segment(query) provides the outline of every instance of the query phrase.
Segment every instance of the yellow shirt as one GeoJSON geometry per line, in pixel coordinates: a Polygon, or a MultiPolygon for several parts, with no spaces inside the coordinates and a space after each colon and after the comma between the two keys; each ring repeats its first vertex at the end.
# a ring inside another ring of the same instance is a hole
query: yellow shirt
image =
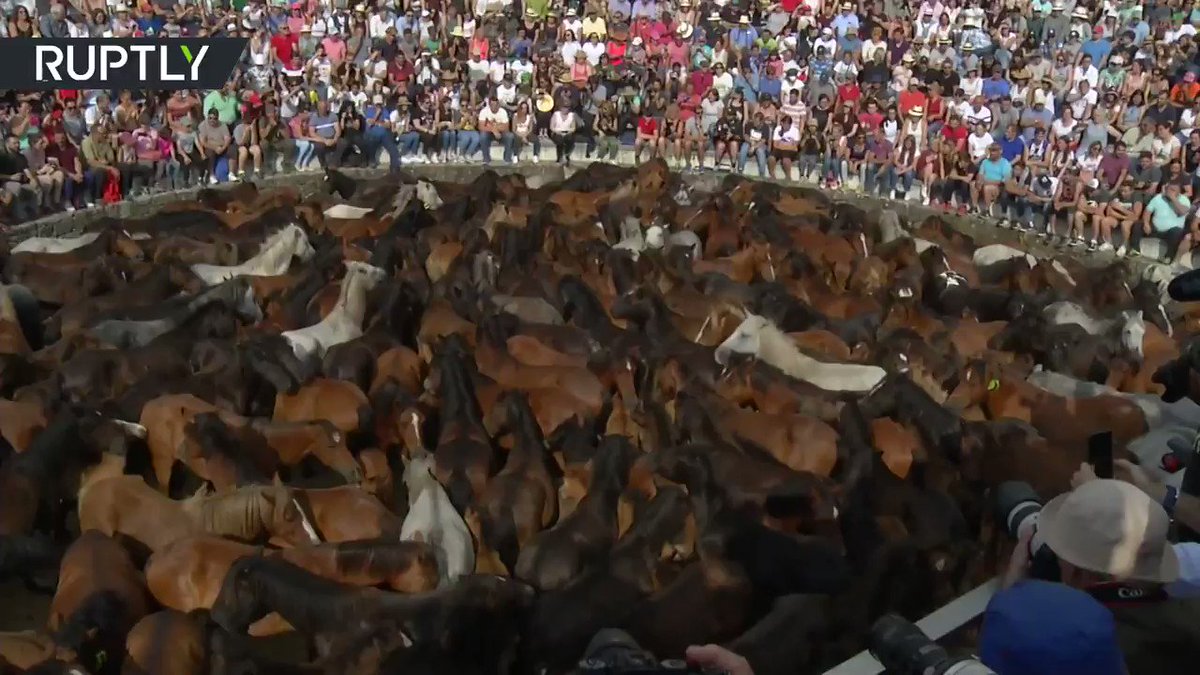
{"type": "Polygon", "coordinates": [[[605,19],[601,17],[591,18],[585,17],[582,22],[580,41],[584,40],[593,33],[599,34],[602,40],[606,38],[607,34],[607,28],[605,19]]]}

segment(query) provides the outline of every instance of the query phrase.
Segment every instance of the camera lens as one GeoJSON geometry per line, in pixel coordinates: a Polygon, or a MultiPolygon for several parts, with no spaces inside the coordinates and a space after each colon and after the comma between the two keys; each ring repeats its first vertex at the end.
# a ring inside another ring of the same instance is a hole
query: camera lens
{"type": "Polygon", "coordinates": [[[686,661],[675,659],[670,659],[660,662],[661,669],[665,671],[682,672],[687,671],[688,667],[686,661]]]}
{"type": "Polygon", "coordinates": [[[898,675],[923,675],[929,672],[941,672],[940,667],[950,664],[951,660],[947,652],[922,632],[917,626],[897,615],[887,615],[878,620],[872,627],[869,637],[869,650],[889,672],[898,675]]]}
{"type": "Polygon", "coordinates": [[[1040,512],[1042,504],[1039,496],[1028,483],[1016,481],[1009,481],[1001,484],[996,488],[994,503],[995,503],[997,520],[1002,523],[1012,537],[1017,538],[1021,528],[1031,517],[1040,512]]]}

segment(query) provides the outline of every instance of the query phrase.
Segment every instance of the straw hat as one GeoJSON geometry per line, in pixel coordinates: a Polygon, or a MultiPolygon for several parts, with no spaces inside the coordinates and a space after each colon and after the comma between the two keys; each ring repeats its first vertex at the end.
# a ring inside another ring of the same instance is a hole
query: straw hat
{"type": "Polygon", "coordinates": [[[570,73],[564,71],[557,78],[560,83],[565,84],[572,84],[573,80],[570,73]]]}
{"type": "Polygon", "coordinates": [[[1072,17],[1084,20],[1088,20],[1090,17],[1089,13],[1087,9],[1082,7],[1076,7],[1072,13],[1072,17]]]}
{"type": "Polygon", "coordinates": [[[536,109],[542,112],[551,112],[555,106],[554,98],[548,93],[542,93],[537,99],[535,103],[536,109]]]}
{"type": "Polygon", "coordinates": [[[921,118],[924,114],[923,106],[913,106],[909,111],[909,116],[921,118]]]}
{"type": "Polygon", "coordinates": [[[708,15],[707,19],[710,21],[721,21],[722,19],[719,13],[714,11],[708,15]]]}
{"type": "Polygon", "coordinates": [[[1170,519],[1161,506],[1133,485],[1117,480],[1098,479],[1087,482],[1069,493],[1060,495],[1047,503],[1040,514],[1038,528],[1045,541],[1059,558],[1085,570],[1105,574],[1118,579],[1160,583],[1171,583],[1179,578],[1179,561],[1168,537],[1170,519]]]}
{"type": "Polygon", "coordinates": [[[738,21],[739,25],[750,25],[750,19],[748,15],[744,14],[740,16],[738,21]]]}
{"type": "Polygon", "coordinates": [[[686,22],[681,22],[676,29],[676,34],[683,39],[687,39],[692,36],[694,29],[692,25],[686,22]]]}
{"type": "Polygon", "coordinates": [[[573,17],[577,16],[577,11],[575,8],[571,7],[566,10],[565,16],[568,17],[573,17]]]}
{"type": "Polygon", "coordinates": [[[527,7],[525,14],[526,18],[537,18],[538,15],[536,10],[532,7],[527,7]]]}
{"type": "Polygon", "coordinates": [[[464,33],[461,26],[455,26],[451,32],[451,37],[463,37],[464,33]]]}

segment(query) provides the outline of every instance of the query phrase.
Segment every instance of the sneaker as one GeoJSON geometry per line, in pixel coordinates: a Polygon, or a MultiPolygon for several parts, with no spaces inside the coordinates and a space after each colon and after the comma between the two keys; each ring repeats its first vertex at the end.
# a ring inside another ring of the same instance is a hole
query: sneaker
{"type": "Polygon", "coordinates": [[[208,180],[209,184],[211,185],[215,185],[219,182],[215,176],[210,176],[208,180]]]}
{"type": "Polygon", "coordinates": [[[540,160],[539,156],[536,153],[532,155],[531,160],[533,164],[538,164],[540,160]]]}
{"type": "Polygon", "coordinates": [[[518,160],[515,156],[509,160],[509,164],[513,166],[515,166],[518,164],[518,160]]]}
{"type": "Polygon", "coordinates": [[[1068,242],[1068,246],[1073,247],[1077,247],[1083,244],[1083,240],[1076,236],[1074,236],[1069,238],[1068,242]]]}
{"type": "Polygon", "coordinates": [[[1012,226],[1008,219],[1002,219],[997,222],[998,227],[1005,229],[1010,229],[1012,226]]]}
{"type": "Polygon", "coordinates": [[[1130,248],[1128,251],[1128,256],[1134,258],[1140,257],[1141,253],[1139,249],[1135,248],[1130,248]]]}
{"type": "Polygon", "coordinates": [[[65,210],[68,212],[73,212],[77,209],[76,208],[73,204],[69,203],[65,204],[65,210]]]}
{"type": "Polygon", "coordinates": [[[1127,252],[1127,247],[1123,245],[1119,247],[1115,251],[1116,256],[1120,257],[1124,257],[1127,252]]]}
{"type": "Polygon", "coordinates": [[[1097,248],[1098,252],[1110,252],[1114,250],[1113,246],[1110,242],[1104,241],[1099,244],[1097,248]]]}
{"type": "Polygon", "coordinates": [[[93,208],[97,205],[96,204],[95,202],[91,200],[87,200],[85,203],[86,208],[93,208]]]}
{"type": "Polygon", "coordinates": [[[1098,242],[1094,239],[1090,239],[1087,244],[1087,250],[1090,252],[1096,252],[1098,248],[1098,242]]]}

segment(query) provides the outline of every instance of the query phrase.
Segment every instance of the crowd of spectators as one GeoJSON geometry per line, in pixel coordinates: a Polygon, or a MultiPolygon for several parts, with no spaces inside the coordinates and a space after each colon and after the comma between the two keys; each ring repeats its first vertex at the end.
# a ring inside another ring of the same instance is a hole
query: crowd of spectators
{"type": "Polygon", "coordinates": [[[132,6],[85,0],[0,0],[4,37],[242,36],[250,43],[231,82],[220,92],[99,91],[6,92],[0,117],[5,140],[3,198],[18,221],[47,209],[74,208],[136,192],[323,166],[452,162],[539,161],[589,158],[628,161],[659,154],[678,168],[741,171],[924,202],[939,209],[992,214],[1007,225],[1118,254],[1137,254],[1143,236],[1164,239],[1169,259],[1184,255],[1199,232],[1191,197],[1200,182],[1200,62],[1195,35],[1200,13],[1191,0],[906,0],[371,0],[299,0],[288,4],[258,0],[143,0],[132,6]]]}

